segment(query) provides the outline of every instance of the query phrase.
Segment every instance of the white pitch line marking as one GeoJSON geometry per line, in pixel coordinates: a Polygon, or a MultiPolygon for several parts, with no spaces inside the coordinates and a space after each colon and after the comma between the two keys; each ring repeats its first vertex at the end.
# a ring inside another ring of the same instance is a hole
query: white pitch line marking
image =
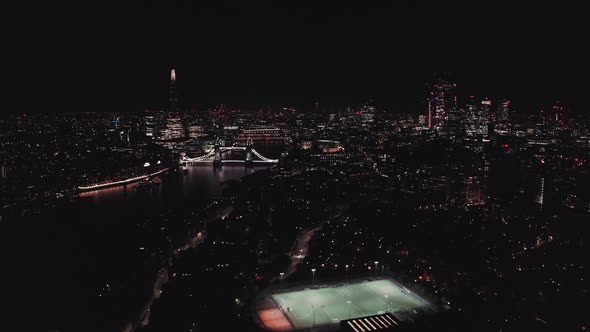
{"type": "Polygon", "coordinates": [[[350,321],[346,322],[352,327],[355,332],[359,332],[359,331],[350,321]]]}

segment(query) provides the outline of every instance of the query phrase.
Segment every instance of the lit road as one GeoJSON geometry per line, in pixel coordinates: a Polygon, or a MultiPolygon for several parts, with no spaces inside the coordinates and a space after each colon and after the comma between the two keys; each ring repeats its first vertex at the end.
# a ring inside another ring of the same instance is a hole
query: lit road
{"type": "MultiPolygon", "coordinates": [[[[163,268],[157,275],[156,279],[154,282],[152,295],[142,310],[140,314],[136,324],[130,325],[128,331],[130,332],[135,331],[138,326],[145,326],[149,324],[149,320],[151,311],[151,307],[154,301],[160,298],[160,296],[162,293],[162,287],[169,281],[167,268],[163,268]]],[[[184,245],[180,247],[175,250],[175,256],[187,250],[195,248],[199,245],[205,240],[206,236],[205,232],[203,231],[192,236],[184,245]]]]}
{"type": "MultiPolygon", "coordinates": [[[[324,220],[319,226],[312,228],[306,229],[301,231],[297,237],[293,246],[290,253],[291,262],[283,278],[287,277],[296,271],[298,264],[302,262],[308,254],[309,250],[309,242],[313,237],[316,232],[322,229],[324,224],[328,222],[328,220],[324,220]]],[[[341,218],[345,210],[345,208],[336,212],[332,215],[330,219],[334,220],[341,218]]]]}
{"type": "Polygon", "coordinates": [[[303,261],[308,254],[309,248],[309,242],[313,237],[314,233],[319,230],[324,226],[321,225],[314,228],[308,229],[301,231],[296,240],[290,254],[291,262],[286,272],[284,277],[287,277],[296,271],[297,265],[303,261]]]}

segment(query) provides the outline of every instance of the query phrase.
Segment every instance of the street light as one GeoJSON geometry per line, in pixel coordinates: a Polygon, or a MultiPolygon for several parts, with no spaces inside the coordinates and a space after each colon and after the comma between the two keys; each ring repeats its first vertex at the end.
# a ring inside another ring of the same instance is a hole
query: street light
{"type": "Polygon", "coordinates": [[[349,299],[347,302],[349,306],[349,319],[351,319],[351,305],[352,303],[349,299]]]}
{"type": "Polygon", "coordinates": [[[347,280],[348,278],[348,271],[349,265],[347,264],[345,265],[346,271],[345,279],[347,280]]]}
{"type": "Polygon", "coordinates": [[[314,268],[311,269],[312,273],[312,285],[316,284],[315,283],[315,273],[316,269],[314,268]]]}
{"type": "Polygon", "coordinates": [[[376,272],[374,273],[378,274],[377,267],[379,262],[377,261],[374,262],[375,266],[375,270],[376,272]]]}
{"type": "Polygon", "coordinates": [[[283,278],[284,274],[282,271],[280,274],[280,278],[281,288],[283,288],[283,278]]]}
{"type": "Polygon", "coordinates": [[[281,297],[280,299],[282,304],[283,311],[287,311],[285,310],[289,308],[286,306],[286,303],[284,299],[284,298],[281,297]]]}

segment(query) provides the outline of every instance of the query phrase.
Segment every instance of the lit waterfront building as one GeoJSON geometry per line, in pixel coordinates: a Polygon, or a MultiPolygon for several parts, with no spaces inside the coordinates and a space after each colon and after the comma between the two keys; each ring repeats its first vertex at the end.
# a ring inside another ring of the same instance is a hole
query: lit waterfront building
{"type": "Polygon", "coordinates": [[[166,127],[162,130],[161,137],[162,140],[171,140],[183,138],[185,137],[184,132],[184,128],[181,119],[177,116],[170,116],[166,121],[166,127]]]}
{"type": "Polygon", "coordinates": [[[201,125],[193,124],[187,126],[188,132],[188,136],[192,138],[197,138],[202,137],[207,135],[206,132],[205,126],[201,125]]]}
{"type": "Polygon", "coordinates": [[[146,115],[144,118],[144,130],[145,136],[151,139],[155,139],[158,137],[157,132],[156,120],[154,116],[155,115],[146,115]]]}

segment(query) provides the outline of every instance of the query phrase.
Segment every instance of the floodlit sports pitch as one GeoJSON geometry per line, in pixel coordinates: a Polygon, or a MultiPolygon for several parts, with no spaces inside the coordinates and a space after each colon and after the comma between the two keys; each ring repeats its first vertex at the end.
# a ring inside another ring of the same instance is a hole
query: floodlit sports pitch
{"type": "Polygon", "coordinates": [[[393,313],[416,309],[426,309],[430,307],[429,303],[404,287],[388,279],[384,279],[339,285],[279,293],[275,293],[270,296],[278,308],[262,310],[258,313],[265,327],[271,330],[294,330],[304,329],[337,323],[342,320],[380,314],[387,312],[393,313]]]}

